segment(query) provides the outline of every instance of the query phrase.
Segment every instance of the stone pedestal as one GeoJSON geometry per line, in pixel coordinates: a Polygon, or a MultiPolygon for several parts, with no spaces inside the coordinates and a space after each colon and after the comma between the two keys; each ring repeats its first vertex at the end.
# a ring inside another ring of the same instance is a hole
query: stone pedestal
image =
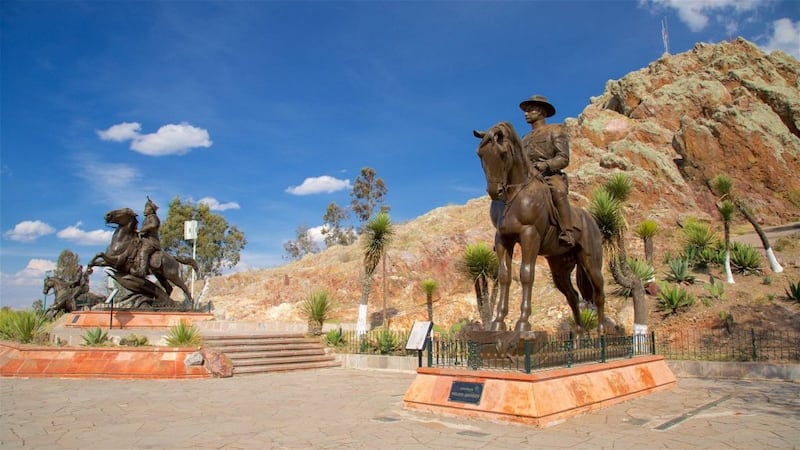
{"type": "Polygon", "coordinates": [[[405,408],[442,414],[484,419],[505,421],[544,426],[562,421],[568,418],[675,386],[676,379],[662,356],[641,356],[635,358],[583,365],[579,367],[556,369],[529,374],[514,372],[473,371],[461,369],[417,368],[417,375],[403,398],[405,408]]]}

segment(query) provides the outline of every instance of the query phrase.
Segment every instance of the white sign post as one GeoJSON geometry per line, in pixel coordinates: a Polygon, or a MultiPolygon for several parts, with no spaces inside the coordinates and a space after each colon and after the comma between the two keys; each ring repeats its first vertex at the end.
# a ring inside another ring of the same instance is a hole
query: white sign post
{"type": "MultiPolygon", "coordinates": [[[[190,239],[193,243],[193,249],[192,258],[196,260],[196,244],[198,232],[198,221],[194,220],[184,221],[184,239],[188,241],[190,239]]],[[[194,283],[196,276],[194,268],[192,268],[192,273],[191,286],[190,288],[192,298],[194,302],[194,283]]]]}

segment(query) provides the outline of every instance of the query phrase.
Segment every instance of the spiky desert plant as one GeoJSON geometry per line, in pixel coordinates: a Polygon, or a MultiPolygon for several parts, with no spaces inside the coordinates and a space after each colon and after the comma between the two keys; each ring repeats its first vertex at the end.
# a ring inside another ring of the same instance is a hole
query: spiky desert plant
{"type": "Polygon", "coordinates": [[[106,344],[109,340],[107,332],[98,327],[96,327],[86,331],[82,338],[85,346],[101,346],[106,344]]]}
{"type": "Polygon", "coordinates": [[[321,334],[322,328],[325,321],[329,319],[330,313],[332,309],[332,302],[326,290],[320,290],[310,293],[301,306],[301,310],[307,321],[309,326],[309,332],[316,335],[321,334]]]}
{"type": "Polygon", "coordinates": [[[679,286],[662,282],[660,285],[661,289],[658,296],[658,300],[657,309],[666,313],[667,314],[677,314],[680,310],[687,309],[694,304],[694,297],[686,290],[679,286]]]}
{"type": "Polygon", "coordinates": [[[496,253],[485,243],[481,242],[474,244],[469,244],[465,249],[459,270],[471,279],[473,283],[479,315],[484,326],[488,327],[492,320],[494,303],[492,299],[492,294],[490,288],[490,281],[492,286],[496,286],[498,276],[499,264],[496,253]]]}
{"type": "Polygon", "coordinates": [[[384,327],[386,323],[385,284],[385,276],[386,268],[385,255],[394,235],[394,228],[388,213],[381,212],[367,222],[362,235],[363,239],[364,256],[363,260],[364,274],[357,326],[357,333],[360,335],[366,332],[366,326],[367,310],[369,294],[373,280],[374,273],[380,261],[383,260],[384,286],[384,298],[383,319],[384,327]]]}
{"type": "Polygon", "coordinates": [[[431,278],[427,278],[421,282],[421,286],[426,296],[426,302],[428,317],[428,321],[433,322],[433,294],[436,289],[438,285],[436,281],[431,278]]]}
{"type": "Polygon", "coordinates": [[[192,324],[190,324],[182,320],[177,324],[169,328],[168,334],[166,338],[166,341],[169,346],[177,347],[198,346],[202,343],[202,337],[198,329],[192,324]]]}
{"type": "Polygon", "coordinates": [[[796,283],[789,281],[789,284],[786,290],[787,299],[800,303],[800,280],[796,283]]]}
{"type": "Polygon", "coordinates": [[[636,228],[634,232],[643,242],[645,254],[645,261],[652,266],[654,254],[654,244],[653,239],[659,230],[658,225],[655,221],[648,219],[641,222],[636,228]]]}
{"type": "Polygon", "coordinates": [[[21,343],[30,343],[35,341],[44,334],[48,322],[43,315],[31,310],[20,310],[16,311],[8,309],[2,309],[0,312],[0,339],[5,339],[21,343]]]}
{"type": "Polygon", "coordinates": [[[758,275],[763,273],[763,270],[761,258],[757,251],[750,245],[737,242],[734,242],[731,248],[731,263],[735,271],[744,275],[758,275]]]}
{"type": "Polygon", "coordinates": [[[697,278],[689,273],[689,263],[687,258],[682,258],[678,257],[668,261],[668,270],[665,274],[665,279],[668,281],[680,284],[694,284],[697,278]]]}
{"type": "Polygon", "coordinates": [[[575,318],[571,316],[569,320],[573,326],[578,325],[582,330],[587,332],[596,329],[598,326],[598,319],[596,311],[590,308],[580,309],[580,323],[578,324],[575,323],[575,318]]]}

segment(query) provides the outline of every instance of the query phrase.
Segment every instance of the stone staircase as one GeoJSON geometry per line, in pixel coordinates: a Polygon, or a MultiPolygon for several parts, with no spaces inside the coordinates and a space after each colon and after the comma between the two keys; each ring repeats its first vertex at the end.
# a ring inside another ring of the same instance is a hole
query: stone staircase
{"type": "Polygon", "coordinates": [[[233,375],[334,367],[340,367],[341,363],[316,339],[306,337],[299,333],[289,333],[285,334],[203,334],[204,345],[223,353],[232,360],[234,368],[233,375]]]}

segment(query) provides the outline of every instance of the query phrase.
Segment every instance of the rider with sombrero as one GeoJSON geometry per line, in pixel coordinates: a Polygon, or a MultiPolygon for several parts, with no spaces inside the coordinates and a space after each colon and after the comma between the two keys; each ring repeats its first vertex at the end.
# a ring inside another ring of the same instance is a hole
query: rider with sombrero
{"type": "Polygon", "coordinates": [[[156,213],[158,207],[148,196],[144,209],[145,218],[139,231],[139,237],[141,241],[141,246],[139,256],[138,267],[133,272],[133,274],[143,278],[147,276],[150,270],[150,258],[153,253],[161,249],[159,234],[160,221],[156,213]]]}
{"type": "Polygon", "coordinates": [[[555,108],[544,96],[535,95],[519,103],[520,108],[524,113],[525,120],[531,125],[532,130],[524,136],[522,142],[523,148],[531,163],[532,175],[541,175],[546,181],[550,189],[556,210],[561,231],[558,239],[563,243],[570,246],[574,245],[573,226],[572,216],[568,199],[568,184],[567,177],[563,170],[569,163],[569,136],[563,124],[546,124],[546,118],[555,115],[555,108]]]}

